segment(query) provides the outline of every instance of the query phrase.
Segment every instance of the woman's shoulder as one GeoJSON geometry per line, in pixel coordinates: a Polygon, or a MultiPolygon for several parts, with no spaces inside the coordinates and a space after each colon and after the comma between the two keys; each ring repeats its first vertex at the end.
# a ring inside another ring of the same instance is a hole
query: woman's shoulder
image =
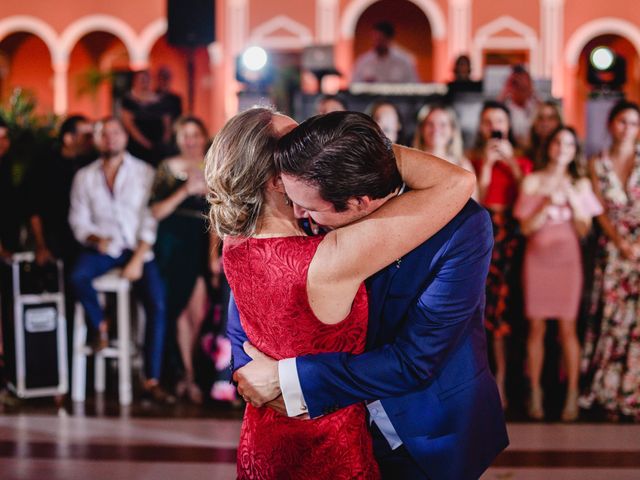
{"type": "Polygon", "coordinates": [[[522,193],[530,195],[535,194],[540,188],[542,184],[543,174],[540,172],[536,172],[534,171],[523,178],[521,185],[521,189],[522,193]]]}
{"type": "Polygon", "coordinates": [[[575,188],[579,191],[591,190],[592,188],[591,182],[588,178],[584,177],[579,177],[581,178],[576,179],[574,183],[574,188],[575,188]]]}

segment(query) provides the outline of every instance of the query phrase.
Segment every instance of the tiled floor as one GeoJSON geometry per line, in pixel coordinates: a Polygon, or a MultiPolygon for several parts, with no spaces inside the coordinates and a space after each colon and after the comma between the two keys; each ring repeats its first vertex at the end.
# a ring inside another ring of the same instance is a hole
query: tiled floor
{"type": "MultiPolygon", "coordinates": [[[[141,418],[137,416],[93,417],[59,411],[46,414],[25,412],[0,416],[0,477],[4,480],[44,480],[159,479],[176,480],[235,479],[235,449],[239,437],[240,421],[236,418],[211,418],[212,415],[189,418],[141,418]]],[[[575,480],[615,480],[640,479],[640,425],[583,424],[573,425],[511,423],[509,427],[511,446],[496,460],[495,465],[483,476],[483,480],[575,480]]],[[[232,417],[238,415],[218,413],[218,417],[232,417]]]]}

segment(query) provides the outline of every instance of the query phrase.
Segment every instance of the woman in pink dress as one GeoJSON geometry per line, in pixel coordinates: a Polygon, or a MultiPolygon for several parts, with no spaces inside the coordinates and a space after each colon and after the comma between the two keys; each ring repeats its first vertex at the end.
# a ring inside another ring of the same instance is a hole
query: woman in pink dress
{"type": "Polygon", "coordinates": [[[568,383],[565,405],[562,414],[562,421],[574,421],[578,415],[578,391],[580,348],[576,330],[576,324],[583,283],[583,273],[579,238],[589,232],[593,216],[600,214],[603,210],[591,188],[589,180],[578,176],[577,163],[580,153],[577,136],[571,127],[561,126],[551,133],[543,152],[541,169],[524,178],[514,210],[514,215],[520,222],[522,231],[527,237],[523,275],[526,316],[529,322],[529,330],[527,342],[527,356],[531,393],[528,409],[529,416],[538,420],[544,418],[543,397],[540,381],[543,364],[546,319],[558,319],[560,336],[568,383]]]}
{"type": "MultiPolygon", "coordinates": [[[[297,126],[293,120],[262,107],[240,113],[229,121],[216,137],[206,159],[206,169],[212,224],[224,241],[224,266],[239,311],[242,325],[251,343],[272,358],[280,359],[309,354],[338,351],[358,353],[364,350],[367,325],[367,294],[363,283],[365,279],[410,251],[442,228],[466,203],[474,187],[473,176],[445,161],[424,153],[390,144],[369,116],[352,112],[335,112],[323,116],[331,132],[340,131],[339,142],[351,145],[339,156],[346,167],[353,155],[363,155],[386,167],[378,170],[386,186],[379,191],[379,197],[350,197],[343,213],[347,225],[320,236],[308,237],[300,227],[283,186],[289,179],[275,170],[274,153],[277,139],[297,126]],[[403,180],[412,191],[398,195],[403,180]]],[[[281,415],[268,408],[246,407],[238,453],[238,475],[240,479],[321,478],[342,479],[379,477],[365,418],[365,405],[356,404],[316,419],[301,420],[281,415]]],[[[317,195],[305,208],[318,208],[316,218],[333,205],[317,195]]]]}

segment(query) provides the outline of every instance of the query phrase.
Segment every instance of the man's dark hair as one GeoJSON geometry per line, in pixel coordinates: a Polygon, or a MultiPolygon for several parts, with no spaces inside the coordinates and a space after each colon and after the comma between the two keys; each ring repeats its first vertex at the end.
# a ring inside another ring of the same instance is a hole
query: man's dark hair
{"type": "Polygon", "coordinates": [[[0,128],[4,128],[9,129],[9,125],[8,124],[1,115],[0,117],[0,128]]]}
{"type": "Polygon", "coordinates": [[[375,24],[374,23],[373,29],[380,32],[386,36],[388,38],[393,38],[395,35],[395,28],[392,23],[391,23],[387,21],[382,21],[375,24]]]}
{"type": "Polygon", "coordinates": [[[279,140],[275,156],[276,166],[280,172],[294,177],[319,188],[320,197],[331,203],[338,212],[346,210],[348,200],[354,197],[368,196],[374,199],[383,198],[398,189],[402,183],[391,144],[374,121],[366,114],[355,112],[332,112],[327,114],[311,117],[279,140]]]}
{"type": "Polygon", "coordinates": [[[61,125],[59,131],[58,137],[61,142],[66,134],[69,133],[73,134],[77,133],[77,127],[79,123],[88,122],[88,120],[85,116],[81,115],[73,115],[66,118],[61,125]]]}
{"type": "Polygon", "coordinates": [[[637,103],[627,100],[623,99],[616,103],[611,109],[608,116],[607,125],[611,125],[615,118],[622,112],[626,110],[633,110],[640,114],[640,107],[637,103]]]}

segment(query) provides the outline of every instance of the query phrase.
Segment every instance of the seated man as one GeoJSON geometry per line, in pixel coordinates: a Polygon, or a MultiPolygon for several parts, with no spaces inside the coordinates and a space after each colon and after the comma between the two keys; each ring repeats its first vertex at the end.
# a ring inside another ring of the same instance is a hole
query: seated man
{"type": "Polygon", "coordinates": [[[411,56],[393,44],[393,39],[395,35],[395,28],[390,22],[380,22],[374,25],[372,36],[373,48],[360,56],[356,61],[351,81],[353,83],[363,82],[380,83],[415,83],[420,82],[414,62],[411,56]]]}
{"type": "Polygon", "coordinates": [[[93,279],[116,267],[122,267],[121,275],[141,288],[146,314],[145,371],[146,375],[145,392],[151,399],[167,403],[174,403],[175,399],[160,389],[159,382],[166,324],[164,287],[151,248],[155,240],[156,223],[148,207],[149,197],[154,174],[152,167],[135,158],[125,150],[128,138],[122,122],[112,117],[97,123],[95,131],[95,143],[101,158],[78,171],[72,184],[69,220],[73,232],[77,240],[87,248],[78,257],[70,277],[76,296],[85,309],[90,324],[97,332],[96,348],[100,349],[108,346],[108,326],[92,283],[93,279]]]}

